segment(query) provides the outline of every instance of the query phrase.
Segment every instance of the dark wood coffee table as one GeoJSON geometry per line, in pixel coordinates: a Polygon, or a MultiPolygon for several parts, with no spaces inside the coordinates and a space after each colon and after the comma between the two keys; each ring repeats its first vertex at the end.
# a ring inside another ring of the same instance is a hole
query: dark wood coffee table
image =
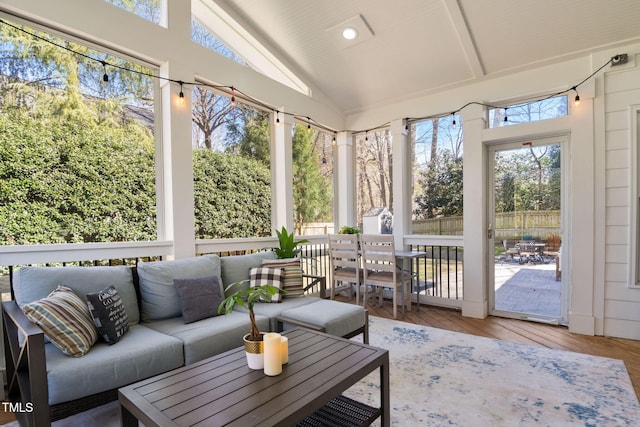
{"type": "MultiPolygon", "coordinates": [[[[364,426],[380,415],[383,426],[390,426],[389,381],[389,351],[311,330],[299,328],[284,333],[289,339],[289,363],[283,366],[282,374],[273,377],[265,376],[262,370],[252,370],[247,367],[244,348],[238,348],[120,389],[119,396],[123,426],[137,426],[137,419],[147,426],[287,426],[309,423],[312,417],[329,416],[361,417],[364,426]],[[380,371],[380,408],[372,408],[341,396],[342,392],[376,369],[380,371]]],[[[335,425],[344,425],[337,420],[335,425]]]]}

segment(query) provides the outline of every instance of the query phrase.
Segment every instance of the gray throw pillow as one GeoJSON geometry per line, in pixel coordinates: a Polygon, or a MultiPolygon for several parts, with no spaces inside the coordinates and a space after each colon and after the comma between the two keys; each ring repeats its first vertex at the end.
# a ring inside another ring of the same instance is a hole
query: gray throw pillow
{"type": "Polygon", "coordinates": [[[138,263],[137,268],[139,279],[141,302],[141,313],[143,322],[147,322],[180,316],[181,310],[179,298],[174,285],[174,279],[201,277],[213,275],[220,276],[220,259],[217,255],[212,254],[188,258],[138,263]]]}
{"type": "Polygon", "coordinates": [[[218,315],[218,307],[224,298],[222,288],[218,276],[206,276],[202,277],[179,279],[174,279],[174,284],[180,299],[180,304],[184,323],[191,323],[203,319],[216,316],[218,315]]]}

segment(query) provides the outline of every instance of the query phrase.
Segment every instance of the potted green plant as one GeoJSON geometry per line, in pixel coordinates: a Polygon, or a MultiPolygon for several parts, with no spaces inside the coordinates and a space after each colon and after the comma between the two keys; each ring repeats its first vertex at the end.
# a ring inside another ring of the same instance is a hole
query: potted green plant
{"type": "Polygon", "coordinates": [[[361,232],[359,228],[348,226],[343,226],[338,232],[338,234],[360,234],[361,232]]]}
{"type": "Polygon", "coordinates": [[[276,254],[279,259],[295,258],[300,251],[299,244],[306,243],[310,241],[306,239],[296,240],[295,241],[293,232],[289,233],[284,225],[281,230],[275,230],[279,241],[279,247],[272,248],[276,254]]]}
{"type": "Polygon", "coordinates": [[[280,230],[276,230],[279,246],[271,248],[279,259],[273,260],[267,260],[263,261],[263,265],[265,266],[282,268],[282,282],[283,288],[287,293],[286,298],[292,298],[304,296],[303,270],[301,260],[299,256],[300,249],[299,245],[310,241],[306,239],[295,240],[294,233],[289,233],[284,226],[280,230]]]}
{"type": "MultiPolygon", "coordinates": [[[[253,308],[255,303],[262,301],[270,301],[272,296],[278,293],[279,289],[272,285],[267,284],[256,287],[243,287],[227,297],[221,302],[218,308],[218,313],[229,314],[237,305],[248,309],[251,326],[250,332],[243,337],[247,359],[248,366],[252,369],[263,369],[264,365],[263,352],[264,354],[263,336],[257,325],[253,308]]],[[[226,288],[225,293],[248,282],[248,280],[234,283],[226,288]]]]}

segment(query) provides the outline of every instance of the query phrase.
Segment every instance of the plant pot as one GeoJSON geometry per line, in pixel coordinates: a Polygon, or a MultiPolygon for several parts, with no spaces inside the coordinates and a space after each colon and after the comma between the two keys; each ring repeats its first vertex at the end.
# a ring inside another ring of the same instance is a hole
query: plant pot
{"type": "Polygon", "coordinates": [[[264,344],[263,340],[258,341],[248,340],[250,334],[246,334],[243,338],[247,360],[248,368],[256,370],[264,369],[264,344]]]}

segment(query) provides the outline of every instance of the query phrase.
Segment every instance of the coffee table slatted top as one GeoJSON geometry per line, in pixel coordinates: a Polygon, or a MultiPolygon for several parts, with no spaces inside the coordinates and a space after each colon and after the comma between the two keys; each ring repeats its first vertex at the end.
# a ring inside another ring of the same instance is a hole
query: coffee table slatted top
{"type": "MultiPolygon", "coordinates": [[[[266,376],[262,370],[248,369],[243,346],[204,360],[120,389],[120,402],[123,408],[147,426],[263,426],[294,425],[319,409],[375,369],[381,368],[382,393],[381,404],[383,413],[388,410],[388,351],[382,349],[318,332],[304,329],[295,329],[285,333],[289,338],[289,363],[283,366],[283,373],[274,377],[266,376]]],[[[122,422],[126,425],[124,412],[122,422]]]]}

